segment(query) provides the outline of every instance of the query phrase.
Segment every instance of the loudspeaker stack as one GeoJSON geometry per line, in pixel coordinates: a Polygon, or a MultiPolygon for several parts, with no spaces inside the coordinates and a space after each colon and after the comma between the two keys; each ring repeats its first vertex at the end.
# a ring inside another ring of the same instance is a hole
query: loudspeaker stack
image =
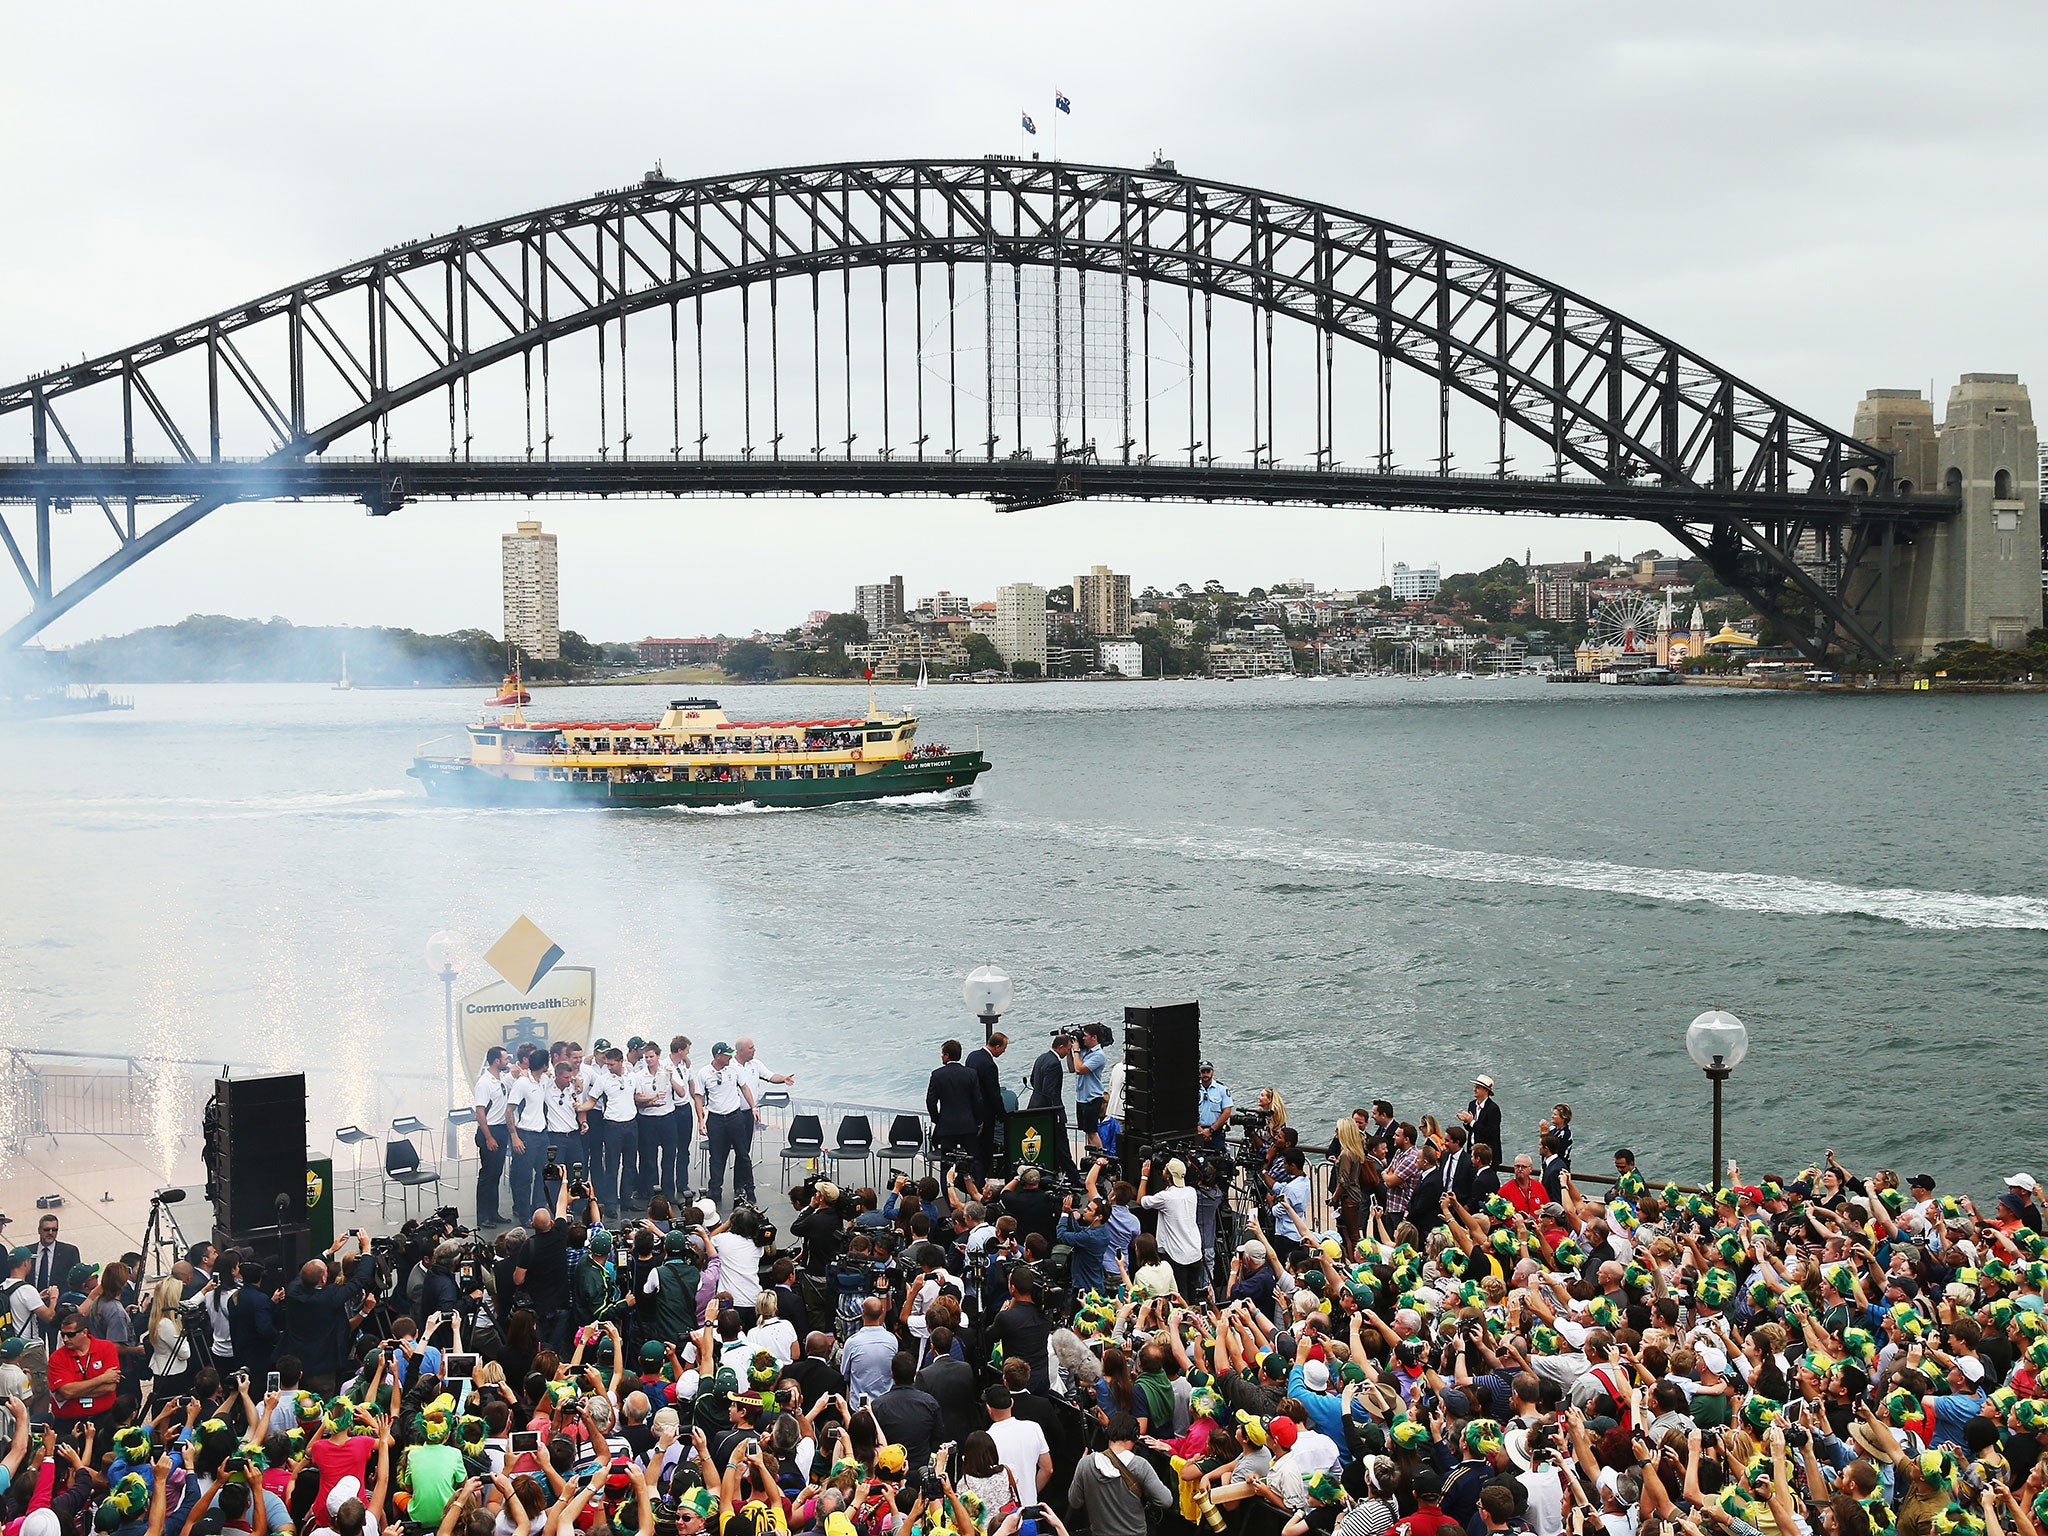
{"type": "Polygon", "coordinates": [[[270,1076],[217,1079],[213,1096],[205,1111],[203,1147],[207,1197],[215,1210],[213,1241],[219,1246],[252,1250],[269,1261],[289,1263],[305,1250],[307,1150],[305,1075],[281,1074],[270,1076]]]}
{"type": "Polygon", "coordinates": [[[1201,1055],[1199,1003],[1191,1002],[1125,1009],[1125,1114],[1119,1158],[1126,1170],[1134,1170],[1157,1142],[1190,1135],[1195,1131],[1201,1055]]]}

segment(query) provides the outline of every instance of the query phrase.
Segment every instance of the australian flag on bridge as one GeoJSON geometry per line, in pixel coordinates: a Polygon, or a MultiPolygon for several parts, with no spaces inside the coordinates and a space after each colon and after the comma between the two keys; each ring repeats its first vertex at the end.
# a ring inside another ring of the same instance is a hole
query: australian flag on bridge
{"type": "Polygon", "coordinates": [[[1055,98],[1056,109],[1063,114],[1071,115],[1071,101],[1063,92],[1056,91],[1055,98]]]}
{"type": "Polygon", "coordinates": [[[1037,131],[1034,121],[1029,114],[1025,112],[1022,116],[1021,125],[1024,133],[1036,136],[1037,131]]]}

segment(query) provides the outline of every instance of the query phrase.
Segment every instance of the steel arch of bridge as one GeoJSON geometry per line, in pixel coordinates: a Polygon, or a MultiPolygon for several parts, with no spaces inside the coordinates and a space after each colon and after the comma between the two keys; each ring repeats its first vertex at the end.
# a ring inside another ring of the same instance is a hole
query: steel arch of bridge
{"type": "Polygon", "coordinates": [[[1911,527],[1951,508],[1941,498],[1892,498],[1888,456],[1768,396],[1689,350],[1600,305],[1477,252],[1340,209],[1173,173],[988,158],[828,165],[639,186],[404,245],[130,347],[0,389],[0,433],[26,424],[27,456],[0,462],[0,499],[34,506],[30,548],[0,518],[0,535],[34,606],[4,637],[18,644],[155,548],[230,500],[345,495],[383,512],[416,495],[815,493],[986,495],[1010,506],[1083,495],[1388,505],[1633,517],[1659,522],[1772,613],[1805,627],[1816,655],[1838,626],[1872,655],[1884,649],[1834,597],[1877,526],[1911,527]],[[978,271],[991,291],[1032,267],[1117,279],[1126,377],[1111,451],[1055,443],[1053,462],[1002,454],[992,375],[979,430],[961,444],[958,380],[948,381],[948,447],[930,448],[921,355],[911,447],[889,444],[888,271],[912,267],[921,336],[927,271],[978,271]],[[737,289],[744,304],[789,280],[809,281],[815,444],[803,455],[783,451],[781,380],[771,375],[772,441],[754,443],[753,339],[745,343],[747,445],[738,457],[707,454],[701,370],[703,299],[737,289]],[[1427,377],[1438,393],[1436,475],[1395,466],[1386,410],[1370,470],[1337,463],[1336,339],[1376,353],[1382,403],[1394,364],[1427,377]],[[1218,462],[1213,414],[1195,415],[1193,295],[1201,294],[1206,347],[1211,298],[1252,308],[1250,463],[1218,462]],[[1148,377],[1133,415],[1131,327],[1152,324],[1154,283],[1189,295],[1187,446],[1154,450],[1148,377]],[[1312,463],[1284,466],[1274,455],[1273,319],[1298,320],[1317,332],[1312,463]],[[564,461],[553,453],[550,348],[588,331],[598,340],[599,458],[564,461]],[[636,450],[625,364],[627,317],[666,308],[669,317],[670,443],[653,454],[636,450]],[[883,450],[855,456],[851,274],[881,269],[883,450]],[[507,461],[471,457],[470,381],[500,364],[521,370],[527,427],[525,455],[507,461]],[[846,297],[846,434],[827,451],[820,402],[819,283],[837,277],[846,297]],[[63,586],[55,581],[51,511],[96,502],[117,540],[113,552],[63,586]],[[448,402],[448,457],[394,459],[390,425],[398,411],[443,391],[448,402]],[[1453,400],[1492,414],[1501,446],[1494,476],[1451,474],[1453,400]],[[685,439],[679,317],[688,305],[698,327],[697,432],[685,439]],[[1509,428],[1548,449],[1548,476],[1507,477],[1509,428]],[[619,377],[616,419],[604,367],[615,326],[619,377]],[[1266,323],[1263,424],[1256,326],[1266,323]]]}

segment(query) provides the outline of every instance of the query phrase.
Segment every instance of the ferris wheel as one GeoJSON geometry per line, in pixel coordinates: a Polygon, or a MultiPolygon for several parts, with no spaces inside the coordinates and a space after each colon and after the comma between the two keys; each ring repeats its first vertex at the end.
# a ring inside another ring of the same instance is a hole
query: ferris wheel
{"type": "Polygon", "coordinates": [[[1588,635],[1595,645],[1623,653],[1645,652],[1654,649],[1661,610],[1657,604],[1639,594],[1608,599],[1595,611],[1588,635]]]}

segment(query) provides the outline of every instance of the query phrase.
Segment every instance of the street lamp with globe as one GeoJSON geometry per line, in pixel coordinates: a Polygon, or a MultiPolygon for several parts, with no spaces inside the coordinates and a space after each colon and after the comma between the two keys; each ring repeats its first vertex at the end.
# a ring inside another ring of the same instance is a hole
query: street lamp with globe
{"type": "Polygon", "coordinates": [[[1709,1182],[1710,1189],[1719,1187],[1722,1164],[1722,1084],[1747,1054],[1747,1029],[1740,1019],[1725,1011],[1712,1009],[1698,1015],[1687,1028],[1686,1051],[1712,1082],[1712,1130],[1713,1164],[1709,1182]]]}
{"type": "Polygon", "coordinates": [[[444,985],[444,1019],[447,1101],[451,1109],[456,1106],[456,1081],[453,988],[459,972],[468,964],[469,946],[465,936],[445,929],[434,934],[425,945],[425,956],[429,965],[438,975],[444,985]]]}
{"type": "Polygon", "coordinates": [[[1010,977],[994,964],[984,964],[967,974],[963,991],[967,1006],[974,1011],[984,1027],[984,1045],[994,1031],[998,1020],[1011,1006],[1014,996],[1014,988],[1010,977]]]}

